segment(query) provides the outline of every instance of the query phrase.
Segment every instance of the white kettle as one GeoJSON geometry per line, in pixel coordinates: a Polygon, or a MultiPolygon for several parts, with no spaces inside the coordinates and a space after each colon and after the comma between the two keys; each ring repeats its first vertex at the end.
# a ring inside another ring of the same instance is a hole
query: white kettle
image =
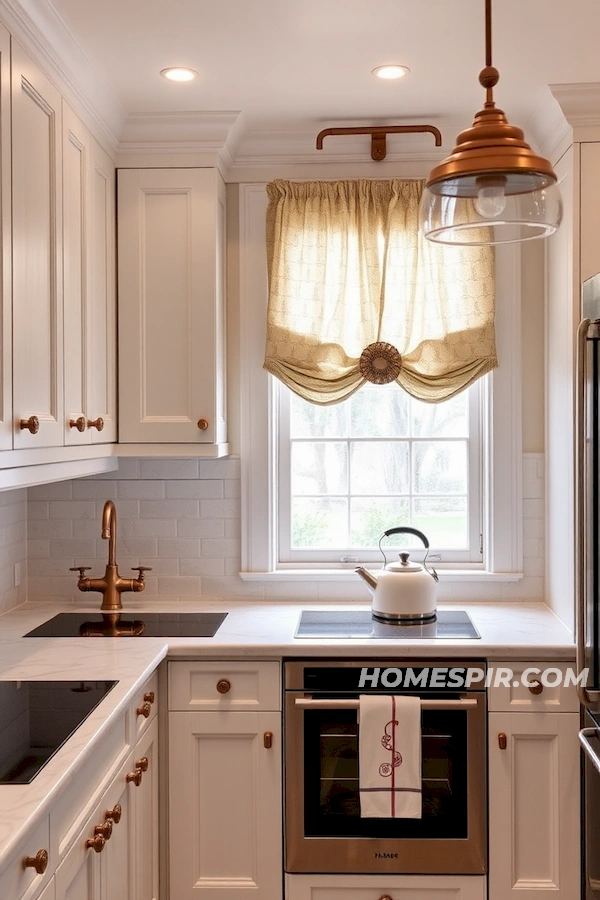
{"type": "Polygon", "coordinates": [[[377,577],[363,567],[357,567],[356,572],[364,580],[373,596],[372,605],[372,613],[374,617],[391,623],[400,624],[418,623],[435,618],[436,610],[436,584],[438,576],[434,569],[427,569],[426,562],[429,551],[429,541],[423,533],[410,527],[397,527],[385,531],[378,544],[384,559],[384,567],[377,577]],[[426,549],[423,565],[409,561],[409,553],[403,552],[399,554],[400,560],[389,564],[381,545],[382,540],[392,534],[413,534],[422,541],[426,549]]]}

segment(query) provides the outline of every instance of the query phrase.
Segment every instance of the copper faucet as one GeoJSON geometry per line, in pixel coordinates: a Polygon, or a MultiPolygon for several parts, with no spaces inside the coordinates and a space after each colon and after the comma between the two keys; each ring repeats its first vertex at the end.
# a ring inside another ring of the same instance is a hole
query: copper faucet
{"type": "Polygon", "coordinates": [[[151,567],[141,566],[133,567],[133,571],[138,571],[138,577],[126,579],[120,577],[116,560],[116,543],[117,517],[115,505],[112,500],[108,500],[104,505],[102,516],[102,526],[101,537],[109,540],[108,555],[108,561],[103,578],[88,578],[83,573],[92,567],[79,566],[73,567],[69,571],[79,571],[79,576],[77,584],[79,590],[84,592],[93,591],[102,593],[103,599],[101,607],[101,611],[111,611],[122,610],[121,593],[130,591],[137,592],[143,591],[145,587],[144,571],[151,571],[151,567]]]}

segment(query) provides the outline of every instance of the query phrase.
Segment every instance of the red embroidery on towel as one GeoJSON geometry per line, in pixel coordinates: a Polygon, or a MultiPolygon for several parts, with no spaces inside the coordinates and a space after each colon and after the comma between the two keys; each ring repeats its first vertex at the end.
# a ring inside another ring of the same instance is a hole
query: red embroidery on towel
{"type": "Polygon", "coordinates": [[[389,777],[391,774],[391,817],[395,817],[395,768],[402,764],[402,756],[400,752],[395,750],[395,728],[399,723],[395,718],[396,708],[395,699],[392,695],[392,720],[386,723],[381,741],[382,746],[392,753],[392,759],[390,763],[382,763],[379,767],[379,773],[381,777],[389,777]],[[391,736],[388,732],[390,725],[392,730],[391,736]]]}

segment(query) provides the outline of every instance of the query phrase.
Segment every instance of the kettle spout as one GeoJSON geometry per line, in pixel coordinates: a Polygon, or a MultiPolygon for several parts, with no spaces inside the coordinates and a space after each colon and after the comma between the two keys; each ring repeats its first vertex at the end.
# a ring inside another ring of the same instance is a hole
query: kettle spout
{"type": "Polygon", "coordinates": [[[356,567],[355,571],[366,583],[370,591],[374,592],[377,586],[378,580],[373,574],[363,567],[356,567]]]}

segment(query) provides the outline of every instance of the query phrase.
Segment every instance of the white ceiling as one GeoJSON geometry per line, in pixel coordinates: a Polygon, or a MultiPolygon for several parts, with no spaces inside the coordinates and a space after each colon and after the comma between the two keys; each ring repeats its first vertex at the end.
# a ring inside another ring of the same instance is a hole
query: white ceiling
{"type": "MultiPolygon", "coordinates": [[[[146,112],[240,110],[244,133],[271,131],[314,131],[337,125],[453,121],[466,128],[484,101],[477,77],[484,63],[484,0],[48,0],[127,114],[146,112]],[[170,65],[187,65],[200,72],[197,82],[173,85],[159,76],[160,69],[170,65]],[[409,66],[411,74],[399,82],[383,82],[369,73],[377,65],[396,62],[409,66]]],[[[600,82],[600,0],[495,0],[493,11],[493,61],[502,75],[494,97],[512,123],[524,127],[550,84],[600,82]]]]}

